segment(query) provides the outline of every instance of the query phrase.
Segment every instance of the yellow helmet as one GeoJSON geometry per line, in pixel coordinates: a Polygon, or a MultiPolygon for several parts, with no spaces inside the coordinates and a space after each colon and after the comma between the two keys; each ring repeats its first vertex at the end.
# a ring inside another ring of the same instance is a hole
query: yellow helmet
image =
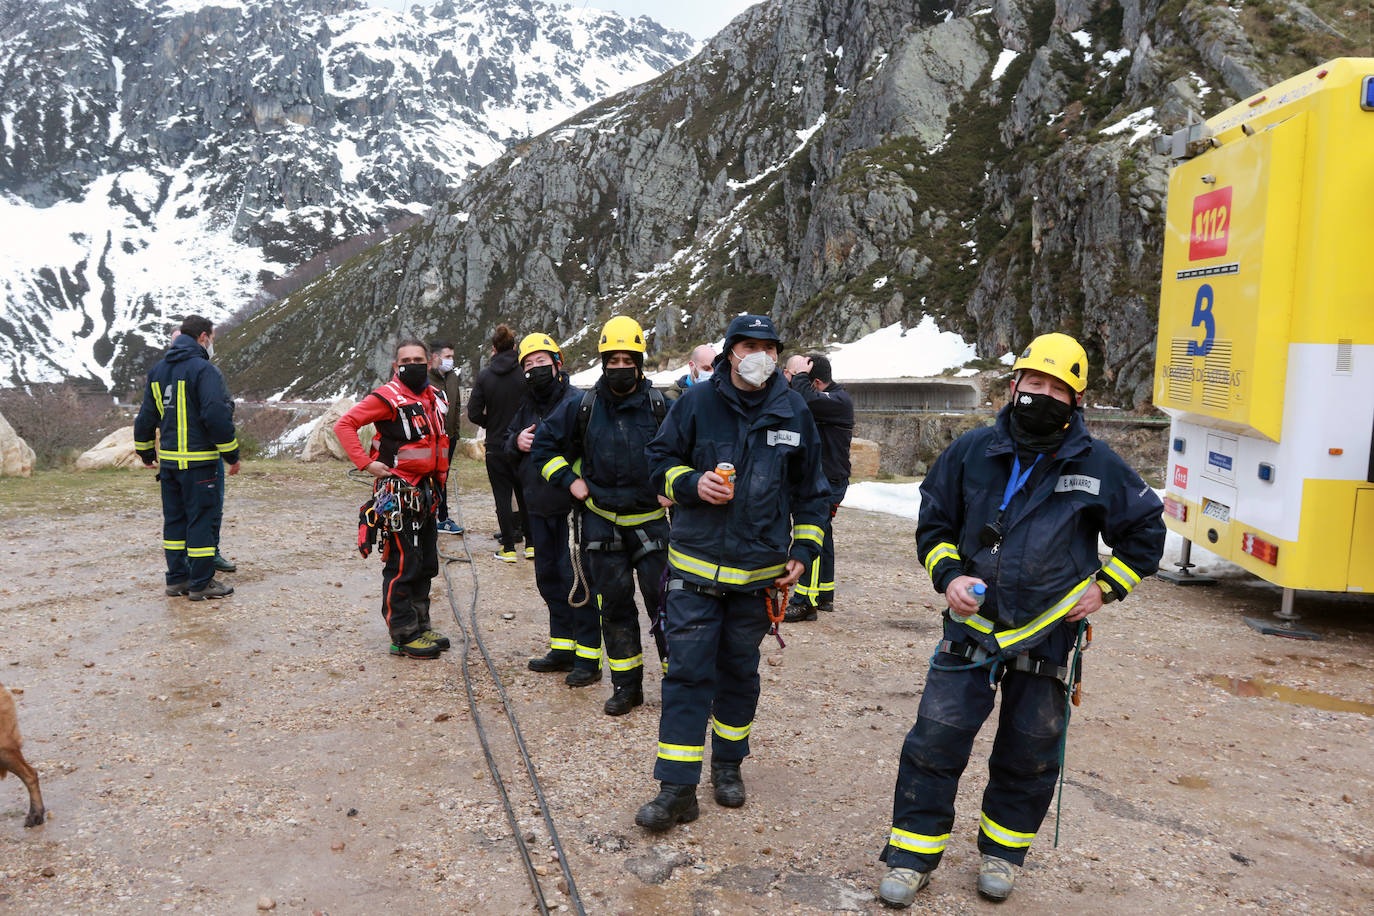
{"type": "Polygon", "coordinates": [[[598,346],[598,352],[604,354],[609,352],[624,351],[644,355],[646,348],[642,327],[633,319],[626,316],[614,316],[603,327],[598,346]]]}
{"type": "Polygon", "coordinates": [[[1012,366],[1013,372],[1027,369],[1037,371],[1058,378],[1080,395],[1085,390],[1088,370],[1088,362],[1085,350],[1074,338],[1062,333],[1050,333],[1035,337],[1012,366]]]}
{"type": "Polygon", "coordinates": [[[517,361],[522,364],[525,357],[535,352],[544,351],[551,353],[557,362],[561,362],[561,352],[559,348],[549,335],[542,333],[532,333],[525,336],[519,344],[517,354],[517,361]]]}

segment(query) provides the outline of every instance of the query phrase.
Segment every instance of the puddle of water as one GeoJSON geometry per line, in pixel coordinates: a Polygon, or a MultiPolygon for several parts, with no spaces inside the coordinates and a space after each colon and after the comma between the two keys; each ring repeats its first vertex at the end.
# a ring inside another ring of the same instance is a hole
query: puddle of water
{"type": "Polygon", "coordinates": [[[1213,675],[1210,679],[1211,683],[1239,697],[1264,697],[1295,705],[1301,705],[1328,711],[1355,712],[1374,717],[1374,704],[1352,701],[1315,691],[1287,687],[1269,682],[1261,678],[1235,678],[1222,675],[1213,675]]]}

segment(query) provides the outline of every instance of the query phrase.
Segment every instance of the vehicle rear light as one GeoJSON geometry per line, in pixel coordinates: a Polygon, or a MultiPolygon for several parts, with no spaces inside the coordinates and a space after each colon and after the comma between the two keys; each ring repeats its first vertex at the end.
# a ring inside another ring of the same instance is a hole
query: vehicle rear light
{"type": "Polygon", "coordinates": [[[1163,501],[1165,514],[1181,522],[1187,522],[1187,505],[1181,501],[1166,496],[1163,501]]]}
{"type": "Polygon", "coordinates": [[[1260,538],[1254,534],[1248,532],[1242,535],[1241,548],[1243,552],[1271,565],[1277,565],[1278,547],[1260,538]]]}

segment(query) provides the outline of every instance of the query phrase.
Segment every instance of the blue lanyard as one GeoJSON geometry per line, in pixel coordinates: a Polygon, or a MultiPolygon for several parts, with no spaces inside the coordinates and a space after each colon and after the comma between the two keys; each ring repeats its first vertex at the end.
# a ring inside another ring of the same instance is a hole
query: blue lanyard
{"type": "Polygon", "coordinates": [[[1039,453],[1030,467],[1021,475],[1020,470],[1019,455],[1015,455],[1012,472],[1004,491],[1004,497],[999,509],[999,514],[1005,511],[1011,500],[1018,491],[1022,489],[1043,456],[1039,453]]]}

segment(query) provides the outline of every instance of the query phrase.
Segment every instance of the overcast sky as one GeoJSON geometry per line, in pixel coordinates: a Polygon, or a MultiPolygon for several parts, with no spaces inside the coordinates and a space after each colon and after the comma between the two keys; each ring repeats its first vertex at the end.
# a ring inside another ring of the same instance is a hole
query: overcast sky
{"type": "MultiPolygon", "coordinates": [[[[627,16],[646,15],[665,26],[687,32],[702,41],[713,36],[733,18],[758,0],[586,0],[585,6],[614,11],[627,16]]],[[[432,5],[435,0],[367,0],[370,4],[395,9],[405,9],[417,3],[426,6],[432,5]]],[[[584,7],[583,0],[569,0],[568,5],[584,7]]]]}

